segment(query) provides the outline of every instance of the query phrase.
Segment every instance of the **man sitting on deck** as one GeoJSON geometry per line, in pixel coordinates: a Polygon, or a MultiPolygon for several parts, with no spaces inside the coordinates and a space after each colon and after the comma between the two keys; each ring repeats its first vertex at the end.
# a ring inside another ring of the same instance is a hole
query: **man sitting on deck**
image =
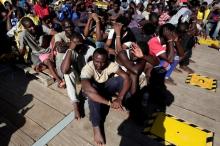
{"type": "Polygon", "coordinates": [[[103,145],[105,142],[104,138],[104,134],[102,131],[104,124],[105,118],[109,110],[109,106],[115,109],[122,109],[122,101],[130,87],[130,81],[128,75],[124,71],[120,69],[118,64],[108,61],[108,52],[102,48],[97,48],[93,55],[93,61],[88,62],[83,68],[81,72],[81,79],[82,89],[88,98],[89,107],[90,111],[90,119],[92,123],[94,134],[94,138],[95,142],[99,145],[103,145]],[[110,98],[115,95],[117,94],[117,97],[114,101],[110,98]],[[118,76],[114,78],[114,74],[117,74],[118,76]]]}
{"type": "Polygon", "coordinates": [[[24,46],[28,46],[30,48],[31,56],[31,60],[35,67],[35,70],[38,72],[42,70],[42,66],[46,65],[49,69],[50,73],[52,74],[53,78],[57,80],[59,89],[60,88],[64,88],[65,87],[65,83],[58,75],[53,63],[52,52],[52,50],[48,47],[46,39],[43,38],[47,35],[51,35],[52,36],[56,34],[56,32],[55,31],[50,29],[44,25],[35,25],[33,21],[29,18],[28,17],[24,17],[21,19],[21,23],[22,25],[25,29],[20,33],[19,34],[19,51],[21,55],[24,55],[26,51],[26,47],[24,46]]]}

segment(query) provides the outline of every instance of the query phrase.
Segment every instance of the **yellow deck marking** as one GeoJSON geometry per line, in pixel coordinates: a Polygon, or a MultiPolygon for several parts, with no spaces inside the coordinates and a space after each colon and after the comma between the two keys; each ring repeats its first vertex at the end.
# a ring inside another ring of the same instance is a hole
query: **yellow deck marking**
{"type": "Polygon", "coordinates": [[[195,125],[191,126],[186,123],[182,121],[181,122],[176,119],[175,118],[166,116],[164,113],[159,113],[152,126],[149,132],[154,135],[163,139],[168,142],[177,146],[207,146],[207,139],[210,135],[210,133],[208,133],[197,128],[196,127],[195,125]]]}
{"type": "Polygon", "coordinates": [[[199,44],[211,46],[212,45],[216,45],[214,46],[220,47],[220,42],[217,40],[207,39],[199,37],[198,40],[199,44]]]}
{"type": "Polygon", "coordinates": [[[186,82],[186,83],[196,86],[198,86],[202,88],[210,90],[214,90],[214,92],[217,87],[217,81],[214,79],[203,76],[196,74],[191,74],[187,77],[186,82]]]}

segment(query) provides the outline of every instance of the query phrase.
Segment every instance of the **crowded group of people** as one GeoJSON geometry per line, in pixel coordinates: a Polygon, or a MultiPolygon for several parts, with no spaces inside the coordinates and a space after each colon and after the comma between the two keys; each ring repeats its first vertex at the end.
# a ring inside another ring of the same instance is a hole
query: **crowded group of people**
{"type": "Polygon", "coordinates": [[[32,64],[34,69],[38,72],[48,68],[55,81],[57,81],[58,87],[66,89],[73,105],[76,120],[82,117],[79,111],[79,103],[81,96],[88,98],[90,113],[90,118],[93,128],[95,141],[99,146],[105,143],[101,128],[110,107],[116,109],[122,110],[126,99],[137,94],[143,86],[150,86],[153,95],[162,90],[161,85],[165,83],[176,85],[175,81],[171,78],[173,71],[191,73],[195,72],[188,66],[191,62],[192,50],[196,43],[196,37],[201,36],[215,40],[219,39],[220,21],[220,5],[218,1],[206,0],[112,0],[95,1],[91,0],[39,0],[35,1],[27,0],[1,0],[0,7],[0,43],[5,50],[17,50],[20,58],[25,63],[32,64]],[[82,86],[80,94],[76,94],[76,86],[80,82],[82,86]]]}

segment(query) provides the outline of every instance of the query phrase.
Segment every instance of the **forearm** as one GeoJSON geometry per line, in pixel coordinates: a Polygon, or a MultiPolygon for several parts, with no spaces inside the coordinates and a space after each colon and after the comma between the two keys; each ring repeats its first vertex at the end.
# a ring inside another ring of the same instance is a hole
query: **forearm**
{"type": "Polygon", "coordinates": [[[172,62],[174,58],[174,49],[173,42],[168,42],[168,49],[167,60],[168,62],[172,62]]]}
{"type": "Polygon", "coordinates": [[[147,62],[154,66],[158,65],[159,63],[159,59],[156,57],[149,55],[145,56],[142,58],[147,62]]]}
{"type": "Polygon", "coordinates": [[[101,41],[102,39],[101,32],[100,21],[98,19],[96,22],[96,41],[101,41]]]}
{"type": "Polygon", "coordinates": [[[92,21],[92,19],[89,19],[84,29],[84,36],[87,37],[88,37],[90,28],[92,21]]]}
{"type": "Polygon", "coordinates": [[[6,26],[8,32],[12,27],[9,16],[6,21],[6,23],[7,21],[6,26]]]}
{"type": "Polygon", "coordinates": [[[87,96],[93,101],[99,103],[105,104],[108,105],[109,101],[107,100],[103,97],[97,93],[90,91],[86,90],[88,91],[84,91],[87,96]]]}
{"type": "Polygon", "coordinates": [[[131,84],[131,83],[128,76],[127,77],[123,77],[123,86],[121,90],[118,95],[119,98],[123,99],[126,94],[130,88],[131,84]]]}
{"type": "Polygon", "coordinates": [[[116,48],[117,52],[118,52],[122,51],[122,47],[121,42],[120,33],[119,33],[117,34],[116,35],[116,48]]]}
{"type": "Polygon", "coordinates": [[[82,80],[81,82],[82,86],[82,90],[86,95],[87,96],[92,100],[96,102],[108,105],[109,101],[105,99],[105,98],[98,94],[98,93],[94,87],[93,88],[89,80],[82,80]]]}
{"type": "Polygon", "coordinates": [[[63,74],[67,74],[69,72],[71,65],[72,50],[68,49],[66,53],[66,55],[61,65],[61,70],[63,74]]]}

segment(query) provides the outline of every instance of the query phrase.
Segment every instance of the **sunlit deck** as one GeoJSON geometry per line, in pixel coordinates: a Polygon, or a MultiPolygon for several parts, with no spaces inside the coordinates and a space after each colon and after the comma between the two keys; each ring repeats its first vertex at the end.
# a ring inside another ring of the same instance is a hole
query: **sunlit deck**
{"type": "MultiPolygon", "coordinates": [[[[4,146],[8,145],[13,146],[17,145],[22,146],[28,146],[32,145],[36,142],[58,123],[64,119],[73,110],[66,93],[65,90],[57,89],[55,84],[49,87],[45,87],[36,79],[31,76],[26,76],[20,69],[16,69],[1,64],[0,69],[0,145],[4,146]]],[[[166,112],[184,120],[209,130],[215,132],[214,141],[215,146],[220,146],[220,92],[219,88],[214,92],[203,89],[193,86],[185,84],[187,73],[177,73],[175,72],[172,77],[176,82],[178,86],[172,86],[168,85],[168,89],[175,95],[174,101],[170,106],[166,108],[166,112]]],[[[128,114],[112,110],[111,110],[108,116],[105,124],[105,128],[107,141],[107,146],[154,146],[161,145],[146,137],[141,133],[143,129],[131,122],[127,121],[128,114]]],[[[88,110],[86,110],[86,117],[78,121],[73,121],[51,140],[46,144],[50,146],[94,146],[92,128],[88,116],[88,110]]],[[[190,67],[194,69],[196,73],[215,78],[219,81],[220,79],[220,65],[219,60],[220,56],[220,52],[204,46],[198,46],[193,51],[193,55],[192,59],[197,63],[190,64],[190,67]]]]}

